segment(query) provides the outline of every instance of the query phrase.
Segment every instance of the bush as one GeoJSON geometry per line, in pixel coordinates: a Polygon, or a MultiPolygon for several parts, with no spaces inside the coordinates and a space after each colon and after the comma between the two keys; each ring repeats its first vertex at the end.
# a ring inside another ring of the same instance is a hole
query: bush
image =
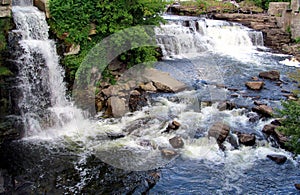
{"type": "MultiPolygon", "coordinates": [[[[163,21],[160,14],[166,6],[163,0],[121,0],[75,0],[71,1],[61,0],[50,0],[49,5],[51,18],[48,20],[52,31],[56,33],[57,36],[64,40],[65,44],[69,45],[74,44],[79,44],[81,49],[78,55],[64,57],[62,61],[69,75],[68,76],[67,80],[72,81],[75,77],[75,73],[86,55],[90,49],[106,37],[120,31],[133,26],[144,25],[157,25],[163,21]],[[90,35],[90,33],[93,28],[94,33],[90,35]]],[[[125,54],[129,65],[138,63],[142,60],[153,60],[156,56],[155,48],[136,49],[133,53],[136,55],[125,54]]],[[[126,43],[126,36],[124,36],[114,40],[122,44],[126,43]]],[[[105,62],[99,62],[100,64],[105,62]]]]}

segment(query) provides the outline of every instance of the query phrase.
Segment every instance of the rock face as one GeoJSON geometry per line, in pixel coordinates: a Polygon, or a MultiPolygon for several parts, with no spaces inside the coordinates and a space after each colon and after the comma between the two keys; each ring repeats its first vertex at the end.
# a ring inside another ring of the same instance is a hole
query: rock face
{"type": "Polygon", "coordinates": [[[246,84],[245,84],[247,88],[254,90],[259,90],[263,88],[264,84],[264,82],[260,81],[249,81],[251,82],[246,82],[246,84]]]}
{"type": "Polygon", "coordinates": [[[272,155],[267,155],[267,157],[278,164],[284,164],[286,162],[287,158],[286,156],[282,155],[274,154],[270,154],[272,155]]]}
{"type": "Polygon", "coordinates": [[[275,81],[278,81],[280,78],[280,72],[275,70],[270,70],[272,71],[268,71],[259,73],[259,77],[275,81]]]}
{"type": "Polygon", "coordinates": [[[211,126],[208,132],[208,136],[210,137],[214,137],[217,141],[217,142],[219,145],[223,143],[229,134],[230,128],[227,124],[225,124],[222,122],[217,122],[211,126]]]}

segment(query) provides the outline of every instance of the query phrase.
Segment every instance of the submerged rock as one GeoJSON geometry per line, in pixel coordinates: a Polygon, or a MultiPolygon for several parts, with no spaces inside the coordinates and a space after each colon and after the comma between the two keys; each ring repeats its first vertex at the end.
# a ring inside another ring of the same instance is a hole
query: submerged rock
{"type": "Polygon", "coordinates": [[[277,154],[269,154],[271,155],[267,155],[267,157],[278,164],[284,164],[286,162],[287,158],[286,156],[277,154]]]}
{"type": "Polygon", "coordinates": [[[177,149],[178,148],[183,148],[184,144],[183,140],[180,136],[176,136],[174,137],[170,139],[169,138],[169,142],[172,146],[172,147],[177,149]]]}
{"type": "Polygon", "coordinates": [[[280,72],[276,70],[270,70],[272,71],[267,71],[259,73],[259,77],[275,81],[278,81],[280,78],[280,72]]]}
{"type": "Polygon", "coordinates": [[[208,132],[208,136],[210,137],[214,137],[217,141],[217,142],[219,145],[223,143],[229,134],[230,128],[228,125],[222,122],[217,122],[213,124],[210,128],[208,132]]]}

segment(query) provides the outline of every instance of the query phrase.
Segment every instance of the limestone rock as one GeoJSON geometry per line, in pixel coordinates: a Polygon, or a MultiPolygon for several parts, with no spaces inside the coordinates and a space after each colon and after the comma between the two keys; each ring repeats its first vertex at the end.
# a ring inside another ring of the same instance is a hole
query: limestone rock
{"type": "Polygon", "coordinates": [[[218,144],[222,144],[225,140],[229,133],[230,129],[230,127],[222,122],[217,122],[213,124],[210,128],[208,132],[208,136],[210,137],[214,137],[217,141],[218,144]]]}
{"type": "Polygon", "coordinates": [[[272,71],[267,71],[259,73],[259,77],[275,81],[278,81],[280,78],[280,72],[275,70],[270,70],[272,71]]]}
{"type": "Polygon", "coordinates": [[[251,146],[255,145],[256,138],[255,135],[245,134],[238,134],[239,142],[239,143],[244,145],[247,146],[251,146]]]}
{"type": "Polygon", "coordinates": [[[174,137],[170,139],[169,138],[169,142],[172,146],[172,147],[177,149],[178,148],[183,148],[184,144],[184,143],[181,137],[177,136],[174,137]]]}
{"type": "Polygon", "coordinates": [[[143,76],[144,76],[146,80],[151,81],[152,81],[154,85],[157,89],[158,91],[169,92],[178,92],[182,91],[188,87],[183,83],[171,77],[168,73],[162,72],[158,70],[150,68],[148,69],[146,69],[143,76]]]}
{"type": "Polygon", "coordinates": [[[250,82],[246,82],[245,84],[247,88],[254,90],[258,90],[262,89],[263,85],[264,87],[264,82],[260,81],[248,81],[250,82]]]}
{"type": "Polygon", "coordinates": [[[110,115],[114,117],[122,117],[127,111],[125,103],[125,100],[122,99],[118,97],[114,96],[113,96],[109,98],[107,102],[108,104],[108,108],[106,112],[107,115],[110,115]]]}
{"type": "Polygon", "coordinates": [[[145,91],[156,92],[157,90],[155,86],[154,86],[152,82],[148,82],[148,83],[140,85],[140,88],[145,91]]]}
{"type": "Polygon", "coordinates": [[[273,154],[269,154],[271,155],[267,155],[267,157],[278,164],[282,164],[286,162],[287,158],[287,157],[283,155],[273,154]]]}

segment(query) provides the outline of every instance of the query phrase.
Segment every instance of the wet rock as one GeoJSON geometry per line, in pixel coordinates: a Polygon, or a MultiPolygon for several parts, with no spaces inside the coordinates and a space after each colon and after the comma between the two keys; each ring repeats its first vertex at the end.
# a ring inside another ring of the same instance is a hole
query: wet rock
{"type": "Polygon", "coordinates": [[[280,119],[276,119],[272,121],[271,124],[277,126],[281,126],[282,123],[281,123],[280,119]]]}
{"type": "Polygon", "coordinates": [[[266,103],[256,100],[254,101],[254,105],[260,106],[261,105],[266,105],[266,103]]]}
{"type": "Polygon", "coordinates": [[[138,93],[131,94],[129,100],[129,110],[132,112],[139,110],[142,110],[142,108],[148,105],[148,102],[145,92],[139,92],[140,94],[139,96],[138,93]]]}
{"type": "Polygon", "coordinates": [[[264,82],[260,81],[250,81],[245,83],[246,87],[252,90],[259,90],[263,88],[264,84],[264,82]]]}
{"type": "Polygon", "coordinates": [[[296,183],[298,184],[294,184],[295,188],[298,190],[300,190],[300,183],[296,183]]]}
{"type": "Polygon", "coordinates": [[[239,142],[239,143],[244,145],[247,146],[251,146],[255,145],[256,138],[255,135],[245,134],[238,134],[239,142]]]}
{"type": "Polygon", "coordinates": [[[258,81],[259,79],[259,78],[255,76],[253,77],[252,78],[253,81],[258,81]]]}
{"type": "Polygon", "coordinates": [[[222,102],[220,102],[217,107],[220,111],[228,110],[232,110],[232,109],[236,108],[236,107],[235,103],[226,101],[222,102]]]}
{"type": "Polygon", "coordinates": [[[272,80],[274,81],[278,81],[280,78],[280,72],[276,70],[270,70],[272,71],[267,71],[259,73],[259,77],[266,79],[272,80]]]}
{"type": "Polygon", "coordinates": [[[277,130],[275,129],[274,133],[274,137],[278,140],[277,141],[281,148],[288,149],[286,143],[287,145],[287,143],[289,140],[286,136],[277,130]]]}
{"type": "Polygon", "coordinates": [[[266,117],[271,117],[273,113],[273,111],[272,107],[265,105],[260,105],[255,107],[254,108],[253,106],[252,111],[257,112],[257,113],[262,115],[266,117]]]}
{"type": "Polygon", "coordinates": [[[127,112],[125,102],[125,100],[115,96],[111,97],[107,100],[108,107],[106,111],[106,115],[116,117],[121,117],[127,112]]]}
{"type": "Polygon", "coordinates": [[[178,129],[180,129],[178,128],[182,125],[180,123],[174,120],[174,121],[171,122],[173,123],[169,123],[165,131],[161,132],[164,133],[169,133],[170,131],[174,131],[178,129]]]}
{"type": "Polygon", "coordinates": [[[156,92],[157,90],[155,86],[154,86],[152,82],[148,82],[148,83],[140,85],[140,88],[145,91],[156,92]]]}
{"type": "Polygon", "coordinates": [[[225,124],[222,122],[217,122],[213,124],[210,128],[208,132],[208,136],[210,137],[214,137],[217,141],[217,142],[219,145],[223,143],[229,134],[230,128],[227,124],[225,124]]]}
{"type": "Polygon", "coordinates": [[[238,149],[239,147],[239,143],[237,135],[232,133],[229,133],[229,137],[228,135],[227,140],[235,149],[238,149]]]}
{"type": "Polygon", "coordinates": [[[272,124],[268,124],[264,126],[262,130],[262,132],[269,136],[273,134],[274,134],[275,130],[275,129],[277,126],[272,124]]]}
{"type": "Polygon", "coordinates": [[[176,136],[174,137],[170,139],[169,138],[169,142],[172,146],[172,147],[177,149],[178,148],[183,148],[184,144],[183,140],[180,136],[176,136]]]}
{"type": "Polygon", "coordinates": [[[109,139],[110,138],[112,140],[113,140],[125,137],[125,135],[121,133],[106,133],[109,139]]]}
{"type": "Polygon", "coordinates": [[[177,152],[173,150],[167,149],[162,149],[161,152],[162,155],[166,158],[170,159],[176,156],[177,154],[177,152]]]}
{"type": "Polygon", "coordinates": [[[249,117],[249,122],[254,122],[252,123],[257,122],[258,122],[260,118],[257,113],[251,112],[247,114],[248,119],[249,117]]]}
{"type": "Polygon", "coordinates": [[[286,162],[287,158],[286,156],[277,154],[269,154],[271,155],[267,155],[267,159],[268,158],[277,163],[278,164],[284,164],[286,162]]]}

